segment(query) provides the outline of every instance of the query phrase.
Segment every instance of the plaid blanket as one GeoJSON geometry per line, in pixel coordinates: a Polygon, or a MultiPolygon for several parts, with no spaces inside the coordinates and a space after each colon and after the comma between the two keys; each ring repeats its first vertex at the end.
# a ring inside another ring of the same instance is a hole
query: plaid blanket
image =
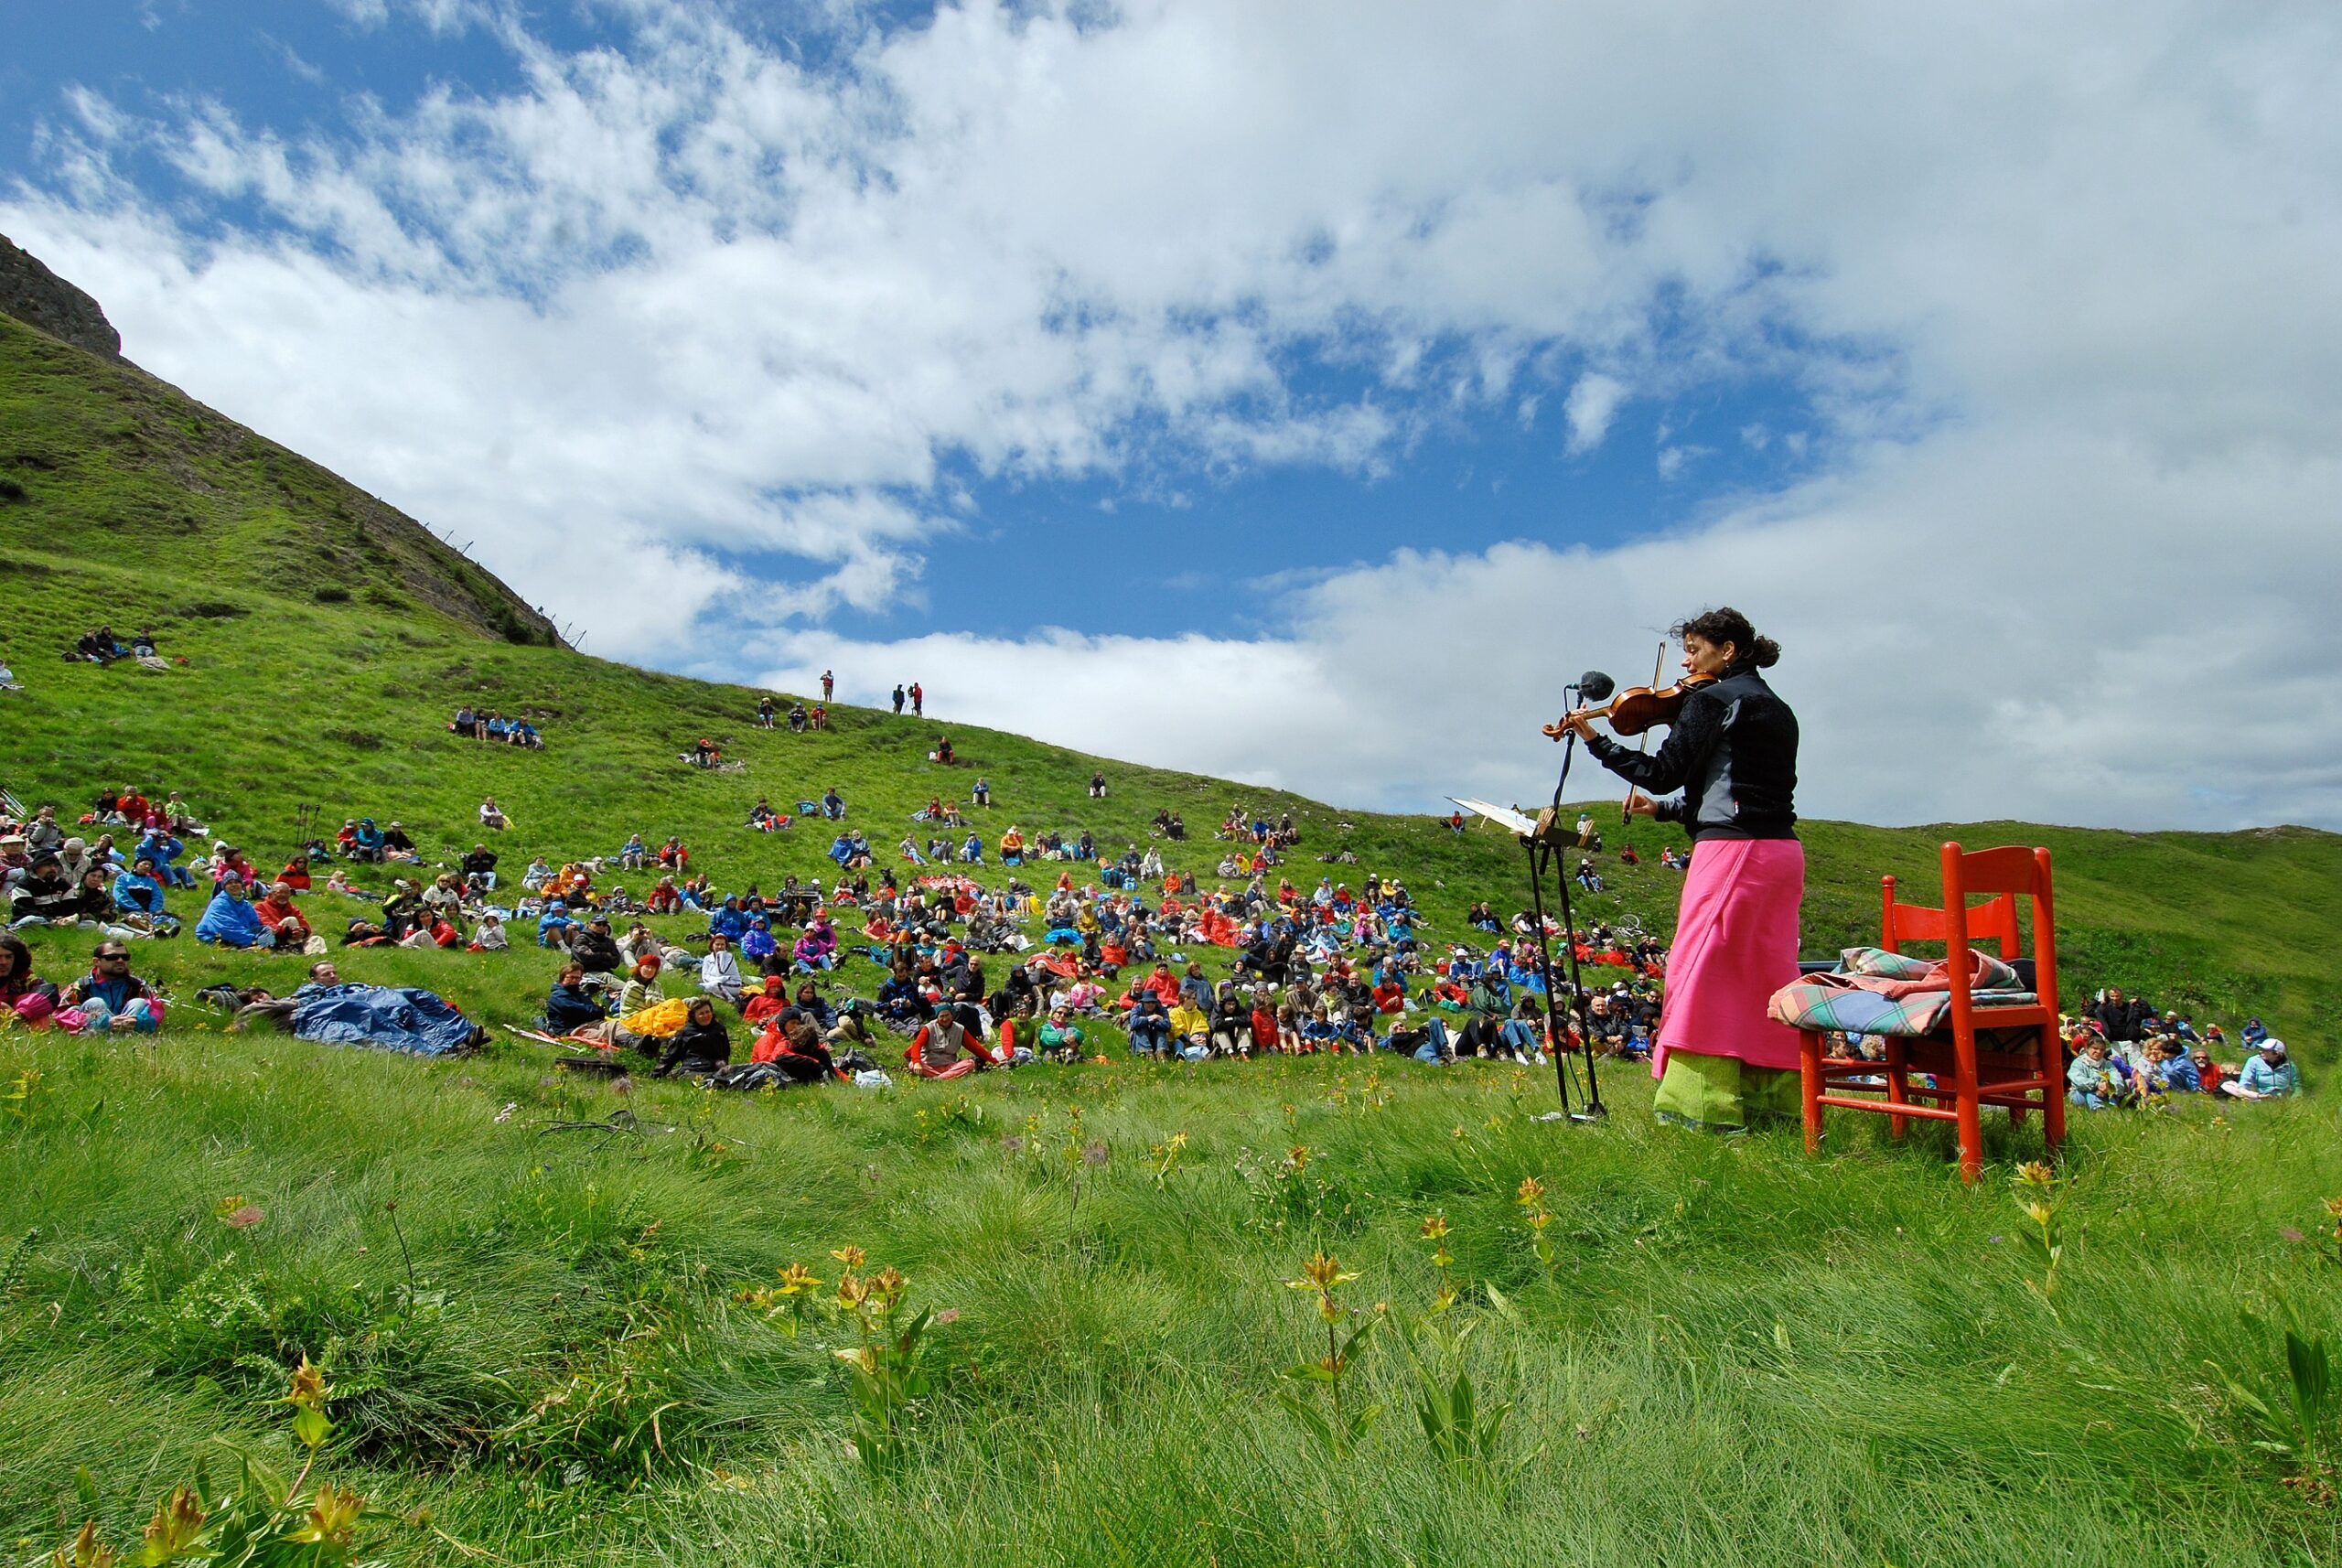
{"type": "MultiPolygon", "coordinates": [[[[1950,1017],[1951,974],[1948,961],[1928,961],[1870,947],[1842,950],[1838,971],[1804,977],[1775,993],[1768,1004],[1769,1018],[1799,1030],[1837,1031],[1869,1035],[1927,1036],[1943,1026],[1950,1017]]],[[[1972,1004],[1981,1008],[2031,1005],[2038,1001],[2035,993],[2022,989],[2016,972],[2001,960],[1972,950],[1968,952],[1968,979],[1972,1004]]]]}

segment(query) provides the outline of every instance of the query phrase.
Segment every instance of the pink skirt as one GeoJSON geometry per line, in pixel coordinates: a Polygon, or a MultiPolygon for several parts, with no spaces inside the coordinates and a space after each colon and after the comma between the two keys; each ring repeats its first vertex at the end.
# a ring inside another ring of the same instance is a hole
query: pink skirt
{"type": "Polygon", "coordinates": [[[1792,838],[1770,840],[1711,840],[1695,845],[1681,897],[1675,939],[1667,961],[1661,1013],[1652,1055],[1653,1077],[1662,1077],[1671,1052],[1735,1058],[1754,1067],[1794,1069],[1799,1062],[1799,1032],[1767,1018],[1771,994],[1799,976],[1799,933],[1805,865],[1802,844],[1792,838]]]}

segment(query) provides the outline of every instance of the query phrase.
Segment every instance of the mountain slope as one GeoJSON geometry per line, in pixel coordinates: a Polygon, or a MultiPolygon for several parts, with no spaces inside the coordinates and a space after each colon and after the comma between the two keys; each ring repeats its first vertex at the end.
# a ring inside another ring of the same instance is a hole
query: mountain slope
{"type": "MultiPolygon", "coordinates": [[[[1004,734],[841,706],[830,735],[800,736],[753,728],[754,693],[577,655],[518,596],[401,513],[139,371],[0,317],[0,650],[31,690],[0,703],[0,782],[27,799],[80,803],[104,782],[180,789],[260,857],[284,854],[311,820],[328,834],[348,815],[403,819],[434,855],[450,856],[473,840],[479,797],[493,793],[518,822],[498,847],[512,859],[613,853],[628,832],[683,833],[725,886],[822,871],[829,833],[808,826],[767,837],[741,826],[759,793],[784,810],[835,783],[853,803],[853,822],[887,853],[931,794],[964,795],[980,771],[999,801],[982,829],[1092,830],[1109,848],[1140,841],[1158,807],[1182,811],[1197,838],[1170,860],[1210,876],[1209,829],[1231,803],[1295,814],[1305,838],[1290,876],[1398,873],[1452,940],[1471,899],[1488,897],[1507,913],[1526,901],[1519,852],[1501,833],[1452,834],[1432,819],[1372,816],[1191,774],[1110,762],[1004,734]],[[168,674],[58,663],[57,652],[97,622],[156,628],[166,653],[189,661],[168,674]],[[484,748],[445,733],[446,716],[466,702],[532,716],[548,737],[544,753],[484,748]],[[706,775],[674,759],[700,734],[716,738],[747,772],[706,775]],[[940,769],[925,757],[947,727],[973,769],[940,769]],[[1107,801],[1086,799],[1093,767],[1114,780],[1107,801]],[[1313,856],[1353,852],[1359,865],[1319,867],[1313,856]]],[[[2095,832],[2004,822],[1893,830],[1812,822],[1806,950],[1821,953],[1875,935],[1878,875],[1904,877],[1907,897],[1930,896],[1937,842],[2048,843],[2057,859],[2068,996],[2114,983],[2226,1021],[2255,1010],[2327,1060],[2342,1009],[2330,956],[2342,942],[2342,836],[2290,828],[2224,835],[2095,832]]],[[[1615,891],[1582,901],[1582,918],[1632,913],[1662,930],[1672,921],[1673,873],[1605,863],[1615,891]]],[[[949,692],[951,671],[928,671],[928,684],[949,692]]],[[[1652,852],[1664,831],[1637,827],[1652,852]]]]}

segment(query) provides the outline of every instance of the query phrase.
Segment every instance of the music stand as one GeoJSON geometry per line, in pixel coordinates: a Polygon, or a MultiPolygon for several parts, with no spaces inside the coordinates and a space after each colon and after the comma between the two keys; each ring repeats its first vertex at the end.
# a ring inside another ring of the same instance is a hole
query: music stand
{"type": "Polygon", "coordinates": [[[1513,832],[1528,854],[1540,980],[1544,987],[1548,1043],[1553,1058],[1561,1110],[1570,1122],[1593,1122],[1607,1115],[1607,1109],[1601,1101],[1569,898],[1566,872],[1555,860],[1561,846],[1558,816],[1560,795],[1565,784],[1569,761],[1566,751],[1561,779],[1557,781],[1553,807],[1540,822],[1512,809],[1472,799],[1450,797],[1451,802],[1513,832]],[[1578,1025],[1577,1054],[1585,1078],[1584,1110],[1573,1111],[1568,1065],[1574,1052],[1559,1017],[1542,889],[1547,865],[1553,865],[1558,882],[1572,993],[1571,1014],[1578,1025]]]}

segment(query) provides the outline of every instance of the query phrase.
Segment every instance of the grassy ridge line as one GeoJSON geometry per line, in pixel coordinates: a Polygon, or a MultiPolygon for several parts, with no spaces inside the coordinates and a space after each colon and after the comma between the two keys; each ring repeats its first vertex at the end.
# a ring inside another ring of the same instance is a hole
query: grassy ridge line
{"type": "MultiPolygon", "coordinates": [[[[83,802],[102,780],[181,789],[260,858],[289,848],[299,805],[318,806],[329,828],[349,814],[403,818],[437,861],[472,843],[479,796],[493,792],[520,825],[497,845],[515,869],[531,855],[613,854],[628,831],[682,832],[723,886],[822,873],[828,832],[804,826],[766,838],[741,826],[757,792],[786,807],[837,783],[875,845],[889,856],[918,805],[988,775],[1000,805],[982,818],[988,842],[1005,825],[1095,831],[1103,845],[1145,841],[1146,819],[1167,805],[1204,833],[1233,800],[1296,815],[1307,839],[1289,875],[1305,886],[1323,869],[1308,858],[1339,845],[1371,868],[1402,875],[1446,939],[1477,896],[1508,909],[1525,900],[1518,850],[1492,831],[1453,836],[1427,819],[1339,811],[1290,794],[1098,758],[993,730],[948,725],[973,769],[938,769],[924,756],[942,724],[841,705],[831,735],[799,737],[752,728],[754,693],[503,640],[484,631],[471,567],[422,535],[424,554],[379,564],[339,534],[372,499],[224,423],[169,388],[0,320],[0,468],[23,484],[24,499],[0,503],[0,646],[33,690],[0,704],[0,780],[27,797],[83,802]],[[193,662],[167,676],[57,663],[55,653],[92,622],[157,625],[167,650],[193,662]],[[551,744],[538,756],[458,742],[441,726],[463,701],[538,714],[551,744]],[[716,736],[750,771],[710,776],[679,766],[673,754],[700,733],[716,736]],[[1095,767],[1114,780],[1108,801],[1085,797],[1095,767]]],[[[1935,843],[2047,843],[2057,857],[2068,994],[2123,983],[2229,1022],[2255,1010],[2299,1042],[2313,1065],[2333,1059],[2342,1006],[2329,956],[2342,945],[2342,836],[2288,828],[2238,834],[2135,834],[2003,822],[1898,830],[1810,822],[1805,949],[1819,954],[1875,935],[1878,875],[1892,872],[1921,900],[1933,894],[1935,843]]],[[[1585,919],[1632,913],[1662,931],[1673,921],[1674,874],[1610,864],[1615,892],[1580,901],[1585,919]]],[[[1170,858],[1208,876],[1219,851],[1204,841],[1170,858]]],[[[951,672],[929,681],[949,711],[951,672]]],[[[1636,829],[1649,853],[1669,831],[1636,829]]]]}

